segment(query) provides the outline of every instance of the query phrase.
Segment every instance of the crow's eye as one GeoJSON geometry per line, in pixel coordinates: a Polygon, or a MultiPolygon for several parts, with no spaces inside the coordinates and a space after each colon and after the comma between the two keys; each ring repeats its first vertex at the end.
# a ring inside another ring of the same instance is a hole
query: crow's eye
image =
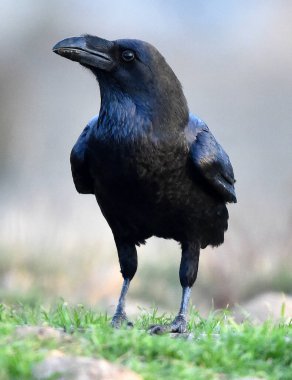
{"type": "Polygon", "coordinates": [[[133,51],[129,50],[124,50],[122,53],[122,57],[124,61],[128,62],[132,61],[135,57],[135,55],[133,51]]]}

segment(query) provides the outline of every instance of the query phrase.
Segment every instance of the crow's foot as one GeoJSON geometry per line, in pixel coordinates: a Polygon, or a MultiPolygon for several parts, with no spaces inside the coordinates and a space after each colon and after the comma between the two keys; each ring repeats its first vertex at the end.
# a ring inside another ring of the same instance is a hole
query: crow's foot
{"type": "Polygon", "coordinates": [[[152,336],[153,334],[160,335],[166,333],[182,333],[186,332],[187,328],[187,323],[185,317],[182,315],[177,315],[171,324],[161,325],[153,325],[149,327],[148,331],[152,336]]]}
{"type": "Polygon", "coordinates": [[[168,332],[170,332],[170,325],[152,325],[148,328],[148,332],[152,335],[160,335],[164,334],[168,332]]]}
{"type": "Polygon", "coordinates": [[[183,333],[187,331],[187,322],[184,316],[179,314],[180,315],[177,315],[171,324],[171,328],[172,328],[171,332],[183,333]]]}
{"type": "Polygon", "coordinates": [[[129,321],[126,315],[126,313],[122,312],[124,313],[115,313],[112,319],[111,323],[112,327],[119,329],[123,325],[129,327],[133,327],[133,323],[129,321]]]}

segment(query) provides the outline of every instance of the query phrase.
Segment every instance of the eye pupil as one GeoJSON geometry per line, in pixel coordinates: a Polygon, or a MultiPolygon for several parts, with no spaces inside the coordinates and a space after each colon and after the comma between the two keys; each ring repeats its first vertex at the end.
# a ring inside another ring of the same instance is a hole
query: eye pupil
{"type": "Polygon", "coordinates": [[[132,61],[135,57],[134,53],[132,53],[134,52],[130,50],[126,50],[122,52],[122,57],[124,61],[128,62],[132,61]]]}

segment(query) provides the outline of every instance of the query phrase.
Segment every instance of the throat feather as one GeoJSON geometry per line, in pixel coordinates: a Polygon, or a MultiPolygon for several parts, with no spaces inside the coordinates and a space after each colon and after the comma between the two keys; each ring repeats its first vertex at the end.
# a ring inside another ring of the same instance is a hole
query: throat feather
{"type": "Polygon", "coordinates": [[[116,99],[113,99],[105,104],[102,102],[99,116],[98,129],[101,134],[106,138],[110,138],[116,140],[136,140],[150,133],[151,133],[152,125],[151,121],[143,115],[132,101],[128,98],[124,98],[122,102],[116,99]]]}

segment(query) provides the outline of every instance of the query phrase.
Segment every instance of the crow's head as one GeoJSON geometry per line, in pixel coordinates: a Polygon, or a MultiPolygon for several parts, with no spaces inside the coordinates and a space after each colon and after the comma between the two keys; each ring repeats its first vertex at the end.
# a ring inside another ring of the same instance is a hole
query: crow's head
{"type": "Polygon", "coordinates": [[[53,48],[54,52],[64,57],[77,62],[89,69],[93,72],[99,81],[102,100],[108,102],[118,98],[117,94],[125,96],[133,102],[137,108],[149,114],[153,118],[152,122],[167,123],[175,118],[177,123],[184,125],[188,118],[188,108],[180,83],[172,70],[158,50],[150,44],[139,40],[129,39],[125,39],[110,41],[89,35],[84,36],[68,38],[57,43],[53,48]]]}

